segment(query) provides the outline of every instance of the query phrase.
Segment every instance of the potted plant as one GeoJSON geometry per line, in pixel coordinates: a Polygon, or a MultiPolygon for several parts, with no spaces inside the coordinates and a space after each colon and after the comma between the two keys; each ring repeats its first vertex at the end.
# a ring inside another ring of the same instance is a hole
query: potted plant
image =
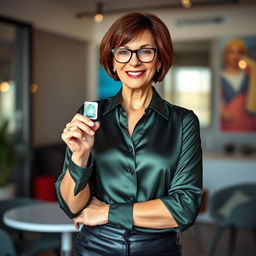
{"type": "Polygon", "coordinates": [[[10,135],[8,131],[9,121],[5,120],[0,123],[0,199],[1,199],[9,197],[13,197],[15,193],[15,187],[12,183],[12,180],[13,174],[17,166],[21,159],[22,155],[22,153],[18,151],[15,145],[13,138],[14,137],[10,135]]]}

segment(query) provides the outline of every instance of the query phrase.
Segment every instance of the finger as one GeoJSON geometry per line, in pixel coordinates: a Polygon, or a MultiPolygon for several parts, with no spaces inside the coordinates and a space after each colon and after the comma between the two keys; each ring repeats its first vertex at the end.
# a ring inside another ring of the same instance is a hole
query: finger
{"type": "MultiPolygon", "coordinates": [[[[71,136],[77,139],[83,140],[83,139],[85,136],[84,132],[83,132],[78,128],[70,130],[69,131],[70,135],[73,135],[71,136]]],[[[94,131],[93,134],[88,134],[90,135],[94,135],[94,131]]]]}
{"type": "Polygon", "coordinates": [[[83,122],[91,127],[95,126],[94,125],[94,122],[90,119],[89,118],[84,116],[85,115],[77,114],[73,117],[73,118],[71,122],[73,122],[77,120],[81,121],[82,122],[83,122]]]}
{"type": "Polygon", "coordinates": [[[79,217],[75,217],[77,218],[74,218],[74,224],[76,229],[79,229],[80,224],[79,217]]]}
{"type": "Polygon", "coordinates": [[[98,205],[102,205],[100,204],[104,203],[95,197],[93,197],[91,201],[90,206],[91,204],[98,205]]]}
{"type": "Polygon", "coordinates": [[[69,141],[72,137],[72,135],[71,134],[67,132],[63,132],[61,135],[61,137],[64,142],[69,141]]]}
{"type": "Polygon", "coordinates": [[[61,135],[62,140],[65,142],[66,142],[72,139],[73,137],[73,136],[67,128],[66,127],[63,131],[63,133],[61,135]]]}
{"type": "Polygon", "coordinates": [[[89,126],[79,121],[74,121],[76,122],[73,122],[71,126],[68,128],[66,128],[70,131],[77,131],[75,130],[79,129],[84,132],[90,135],[94,135],[94,131],[93,128],[92,128],[89,126]]]}
{"type": "Polygon", "coordinates": [[[98,200],[97,199],[94,195],[91,199],[91,202],[98,200]]]}
{"type": "Polygon", "coordinates": [[[78,223],[74,223],[75,225],[76,230],[78,230],[80,226],[80,224],[78,223]]]}
{"type": "Polygon", "coordinates": [[[74,224],[81,223],[82,219],[82,218],[79,214],[77,217],[73,218],[74,224]]]}
{"type": "Polygon", "coordinates": [[[62,133],[61,137],[64,142],[68,144],[69,142],[77,140],[77,142],[80,140],[84,140],[84,133],[79,129],[75,131],[66,131],[62,133]]]}
{"type": "Polygon", "coordinates": [[[93,136],[95,133],[91,128],[87,126],[83,128],[85,129],[83,130],[82,131],[79,127],[75,126],[71,126],[70,128],[65,131],[74,137],[80,138],[80,139],[84,137],[86,135],[93,136]]]}
{"type": "Polygon", "coordinates": [[[93,127],[92,128],[94,132],[98,130],[100,126],[100,122],[96,121],[98,122],[95,122],[93,127]]]}

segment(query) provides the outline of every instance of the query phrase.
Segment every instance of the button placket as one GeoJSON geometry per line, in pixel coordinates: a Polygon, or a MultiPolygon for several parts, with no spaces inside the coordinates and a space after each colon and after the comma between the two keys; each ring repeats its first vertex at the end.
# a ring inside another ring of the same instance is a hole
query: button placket
{"type": "Polygon", "coordinates": [[[131,204],[132,203],[136,201],[136,195],[137,191],[136,187],[137,183],[136,178],[136,173],[135,168],[136,170],[135,159],[135,148],[132,140],[130,136],[129,141],[128,149],[129,151],[129,157],[131,161],[130,160],[129,166],[127,170],[129,172],[130,178],[130,182],[131,190],[129,191],[133,192],[129,195],[128,200],[131,204]]]}

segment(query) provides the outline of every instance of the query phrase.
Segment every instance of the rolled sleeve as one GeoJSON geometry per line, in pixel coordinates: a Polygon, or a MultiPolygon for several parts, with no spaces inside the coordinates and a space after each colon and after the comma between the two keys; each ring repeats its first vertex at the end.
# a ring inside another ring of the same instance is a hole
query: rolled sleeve
{"type": "Polygon", "coordinates": [[[75,196],[87,185],[92,172],[93,164],[92,158],[90,154],[88,163],[88,167],[84,168],[82,168],[74,163],[71,159],[71,152],[68,147],[65,155],[65,159],[63,168],[62,172],[59,176],[55,184],[57,196],[60,206],[61,210],[62,208],[66,214],[71,218],[75,217],[77,214],[72,213],[69,208],[62,196],[61,193],[60,189],[60,185],[64,176],[66,172],[68,169],[71,176],[75,183],[74,193],[74,197],[75,196]]]}
{"type": "Polygon", "coordinates": [[[69,162],[68,169],[71,176],[75,183],[74,196],[76,196],[87,184],[92,172],[92,166],[93,166],[92,162],[91,155],[90,155],[87,168],[83,168],[77,165],[71,160],[69,162]]]}
{"type": "Polygon", "coordinates": [[[133,203],[114,203],[110,205],[109,215],[108,219],[109,223],[121,228],[127,229],[128,230],[132,230],[133,224],[133,203]]]}
{"type": "Polygon", "coordinates": [[[176,171],[172,180],[171,180],[168,192],[168,196],[160,198],[171,213],[178,225],[176,231],[180,232],[183,231],[193,224],[199,211],[201,203],[202,187],[202,154],[200,136],[200,131],[198,118],[192,112],[183,119],[182,132],[182,143],[180,155],[176,171]]]}

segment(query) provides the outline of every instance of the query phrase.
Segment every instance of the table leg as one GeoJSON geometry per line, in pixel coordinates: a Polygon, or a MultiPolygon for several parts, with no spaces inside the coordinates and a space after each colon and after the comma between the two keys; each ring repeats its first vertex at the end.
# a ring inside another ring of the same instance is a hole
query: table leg
{"type": "Polygon", "coordinates": [[[61,256],[71,256],[72,246],[72,232],[63,232],[61,235],[61,256]]]}

